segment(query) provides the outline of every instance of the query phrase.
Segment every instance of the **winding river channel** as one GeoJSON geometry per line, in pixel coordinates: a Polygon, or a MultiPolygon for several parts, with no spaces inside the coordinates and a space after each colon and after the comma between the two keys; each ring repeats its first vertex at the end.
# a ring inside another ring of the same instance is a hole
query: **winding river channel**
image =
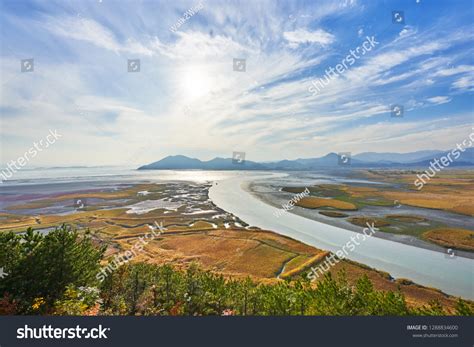
{"type": "MultiPolygon", "coordinates": [[[[219,207],[235,215],[250,225],[291,237],[314,247],[335,252],[348,242],[355,232],[323,223],[291,213],[284,213],[278,218],[273,215],[276,208],[262,201],[245,188],[249,183],[261,180],[270,183],[286,177],[286,173],[253,172],[245,171],[196,171],[192,170],[174,171],[139,171],[132,169],[116,168],[74,168],[52,170],[40,169],[18,172],[14,179],[4,183],[0,192],[0,210],[9,204],[17,203],[46,194],[53,194],[95,188],[103,188],[126,183],[175,181],[214,182],[209,192],[210,199],[219,207]]],[[[347,258],[389,273],[396,278],[406,278],[423,285],[440,289],[449,294],[469,299],[474,299],[474,260],[463,257],[450,258],[443,253],[377,237],[371,237],[360,243],[347,258]]],[[[306,182],[299,177],[297,182],[304,184],[314,184],[315,180],[313,177],[306,182]]]]}
{"type": "MultiPolygon", "coordinates": [[[[451,257],[442,253],[374,237],[369,237],[349,253],[348,258],[352,260],[389,273],[396,278],[406,278],[423,285],[440,289],[449,294],[469,299],[474,299],[474,260],[462,257],[451,257]]],[[[275,208],[263,202],[246,190],[245,186],[254,179],[272,179],[285,174],[270,174],[266,177],[261,175],[251,176],[236,176],[224,179],[211,187],[209,193],[210,198],[216,205],[237,216],[250,225],[279,233],[320,249],[329,250],[333,252],[341,249],[350,239],[354,232],[312,220],[290,213],[284,213],[278,218],[274,216],[275,208]]]]}

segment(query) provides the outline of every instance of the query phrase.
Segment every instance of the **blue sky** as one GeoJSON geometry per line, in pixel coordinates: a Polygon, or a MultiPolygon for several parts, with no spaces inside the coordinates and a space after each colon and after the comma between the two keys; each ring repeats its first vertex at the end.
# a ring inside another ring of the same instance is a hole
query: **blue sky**
{"type": "Polygon", "coordinates": [[[250,1],[119,1],[113,0],[45,1],[1,0],[0,18],[2,35],[0,63],[1,95],[0,103],[1,162],[5,163],[20,156],[53,128],[63,135],[58,142],[36,156],[29,165],[36,166],[144,164],[175,153],[208,160],[216,156],[230,157],[233,151],[244,151],[248,160],[270,160],[320,156],[330,152],[394,151],[407,152],[425,149],[451,149],[469,135],[474,124],[473,108],[474,72],[473,1],[412,0],[406,1],[250,1]],[[316,95],[308,91],[313,80],[323,77],[327,68],[334,67],[368,38],[373,36],[378,44],[330,82],[316,95]],[[201,8],[175,31],[171,29],[188,9],[201,8]],[[34,72],[20,73],[20,60],[34,58],[34,72]],[[246,59],[246,72],[233,71],[233,58],[246,59]],[[140,72],[127,72],[127,59],[140,59],[140,72]],[[403,118],[390,117],[390,107],[395,104],[403,105],[403,118]],[[392,11],[403,11],[404,24],[392,23],[392,11]]]}

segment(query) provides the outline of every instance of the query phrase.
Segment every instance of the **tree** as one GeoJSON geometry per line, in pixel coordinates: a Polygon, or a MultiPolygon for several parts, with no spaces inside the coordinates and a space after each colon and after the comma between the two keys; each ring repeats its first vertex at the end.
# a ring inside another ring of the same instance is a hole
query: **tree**
{"type": "Polygon", "coordinates": [[[0,281],[0,293],[9,293],[18,303],[18,313],[45,313],[51,308],[55,301],[61,298],[68,285],[81,286],[92,286],[97,284],[96,275],[99,270],[105,247],[100,248],[93,245],[88,231],[80,234],[69,226],[64,225],[45,235],[35,232],[30,227],[24,234],[5,233],[0,235],[0,262],[8,274],[6,278],[0,281]]]}

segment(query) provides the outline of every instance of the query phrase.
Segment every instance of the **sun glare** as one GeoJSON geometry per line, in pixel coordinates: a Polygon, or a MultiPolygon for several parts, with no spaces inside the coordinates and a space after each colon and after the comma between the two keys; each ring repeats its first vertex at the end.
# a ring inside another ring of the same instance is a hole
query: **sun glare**
{"type": "Polygon", "coordinates": [[[183,94],[183,97],[189,100],[194,100],[199,98],[210,92],[212,86],[212,82],[209,74],[204,71],[202,67],[197,67],[197,66],[185,70],[180,78],[180,89],[183,94]]]}

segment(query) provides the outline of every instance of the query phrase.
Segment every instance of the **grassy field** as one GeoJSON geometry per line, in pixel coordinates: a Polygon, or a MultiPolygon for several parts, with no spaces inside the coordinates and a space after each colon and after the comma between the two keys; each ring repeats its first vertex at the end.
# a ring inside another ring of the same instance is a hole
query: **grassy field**
{"type": "MultiPolygon", "coordinates": [[[[74,198],[95,198],[101,200],[89,205],[83,210],[64,215],[44,215],[38,214],[26,215],[14,214],[15,210],[24,210],[19,205],[0,215],[1,224],[0,231],[8,231],[23,232],[28,226],[36,230],[59,226],[65,222],[83,230],[89,228],[96,243],[107,246],[106,254],[107,260],[130,249],[149,233],[155,221],[162,223],[166,230],[146,244],[143,249],[132,261],[160,264],[172,264],[178,268],[187,268],[193,263],[197,263],[204,269],[232,278],[242,278],[249,277],[263,283],[277,283],[284,280],[290,280],[296,276],[305,276],[308,268],[317,264],[327,256],[328,252],[311,247],[292,239],[269,231],[245,228],[245,223],[208,202],[207,191],[201,196],[192,200],[193,208],[200,207],[205,211],[211,209],[216,211],[197,215],[189,214],[188,206],[184,205],[174,210],[158,209],[142,214],[127,214],[127,205],[150,199],[170,198],[174,193],[165,185],[138,185],[114,191],[73,194],[68,194],[37,201],[28,206],[38,208],[54,205],[61,201],[67,204],[72,204],[74,198]],[[136,193],[145,190],[151,193],[145,197],[136,193]],[[113,209],[104,209],[104,205],[116,207],[113,209]]],[[[431,300],[436,299],[443,303],[448,309],[454,307],[455,299],[436,290],[412,284],[402,284],[394,282],[388,275],[369,268],[361,264],[344,261],[330,270],[338,272],[342,266],[347,270],[348,278],[353,283],[364,273],[374,280],[374,284],[377,289],[396,290],[399,286],[411,305],[418,306],[426,304],[431,300]]],[[[320,207],[324,208],[356,210],[356,205],[347,201],[324,198],[311,197],[303,199],[303,205],[312,208],[320,207]]],[[[344,199],[350,199],[350,191],[337,188],[324,188],[324,194],[328,195],[336,193],[344,199]]],[[[338,217],[337,211],[323,211],[329,216],[338,217]]],[[[369,191],[358,189],[358,195],[369,191]]],[[[312,188],[312,194],[317,193],[319,188],[312,188]]]]}
{"type": "Polygon", "coordinates": [[[366,177],[384,181],[388,183],[395,183],[400,184],[402,189],[398,190],[388,189],[380,190],[375,194],[390,200],[396,200],[405,205],[434,209],[438,209],[470,216],[474,216],[474,172],[455,170],[439,173],[424,185],[422,189],[418,190],[414,185],[414,181],[421,172],[411,171],[381,170],[379,171],[373,171],[363,172],[366,177]]]}
{"type": "Polygon", "coordinates": [[[469,230],[461,229],[456,229],[444,228],[442,229],[437,229],[428,231],[423,234],[423,238],[444,247],[448,247],[468,251],[474,251],[474,232],[469,230]]]}
{"type": "Polygon", "coordinates": [[[322,198],[314,197],[304,197],[296,203],[296,206],[313,209],[324,207],[326,207],[341,210],[357,210],[357,208],[354,204],[347,202],[335,199],[322,198]]]}
{"type": "MultiPolygon", "coordinates": [[[[402,205],[420,208],[440,210],[461,215],[474,216],[474,173],[470,171],[454,171],[441,172],[424,185],[423,189],[419,190],[414,186],[414,182],[419,172],[411,170],[371,170],[357,172],[356,178],[362,178],[385,183],[377,186],[360,183],[354,184],[329,184],[317,185],[308,187],[311,195],[299,201],[296,205],[303,208],[318,209],[320,214],[334,218],[346,218],[351,223],[358,226],[365,227],[367,223],[374,223],[382,232],[413,236],[445,247],[449,247],[472,251],[469,240],[464,234],[473,230],[462,231],[439,222],[422,217],[415,214],[411,215],[392,213],[375,217],[363,214],[365,207],[382,207],[395,208],[402,205]],[[344,211],[361,211],[358,215],[340,213],[344,211]],[[441,237],[444,232],[446,236],[441,237]]],[[[282,187],[283,191],[294,193],[301,193],[307,187],[282,187]]]]}
{"type": "Polygon", "coordinates": [[[362,226],[360,227],[365,227],[368,225],[373,225],[378,228],[390,225],[390,223],[386,220],[381,218],[367,217],[361,216],[363,217],[352,217],[348,219],[349,222],[355,225],[362,226]]]}
{"type": "MultiPolygon", "coordinates": [[[[361,177],[387,183],[389,185],[370,186],[339,184],[329,185],[319,185],[308,187],[312,197],[325,198],[349,203],[360,209],[365,206],[393,206],[398,203],[411,206],[433,209],[438,209],[470,216],[474,216],[474,173],[470,171],[458,171],[440,173],[424,185],[423,189],[417,190],[413,183],[416,178],[417,171],[371,170],[360,172],[361,177]]],[[[281,190],[297,194],[305,189],[301,187],[285,187],[281,190]]],[[[316,199],[315,206],[320,206],[316,199]]],[[[337,208],[339,202],[335,202],[337,208]]]]}
{"type": "Polygon", "coordinates": [[[341,218],[348,217],[348,215],[346,214],[334,211],[320,211],[319,214],[329,217],[337,218],[341,218]]]}

